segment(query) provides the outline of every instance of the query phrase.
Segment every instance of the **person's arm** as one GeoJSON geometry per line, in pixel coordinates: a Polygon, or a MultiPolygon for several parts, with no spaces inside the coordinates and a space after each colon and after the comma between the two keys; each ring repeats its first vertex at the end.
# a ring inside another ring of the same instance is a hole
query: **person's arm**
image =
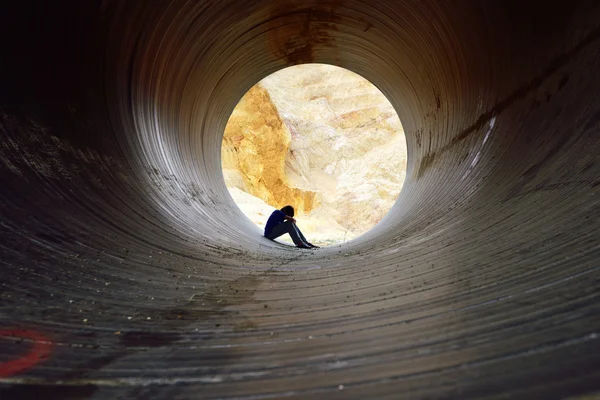
{"type": "Polygon", "coordinates": [[[294,223],[296,223],[296,220],[292,217],[286,215],[284,218],[284,220],[288,220],[294,223]]]}

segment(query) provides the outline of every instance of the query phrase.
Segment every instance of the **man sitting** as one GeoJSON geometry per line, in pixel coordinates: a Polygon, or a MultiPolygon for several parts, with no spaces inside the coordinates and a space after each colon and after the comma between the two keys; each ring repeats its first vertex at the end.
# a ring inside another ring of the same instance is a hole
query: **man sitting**
{"type": "Polygon", "coordinates": [[[294,207],[288,205],[279,210],[275,210],[269,218],[265,227],[264,236],[272,240],[276,239],[286,233],[288,233],[297,247],[306,249],[319,247],[308,242],[299,229],[296,224],[296,220],[293,218],[294,214],[294,207]]]}

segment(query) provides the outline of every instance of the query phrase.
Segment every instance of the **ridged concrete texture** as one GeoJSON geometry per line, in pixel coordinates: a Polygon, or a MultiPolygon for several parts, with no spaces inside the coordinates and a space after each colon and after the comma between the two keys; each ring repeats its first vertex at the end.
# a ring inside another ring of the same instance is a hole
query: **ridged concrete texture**
{"type": "Polygon", "coordinates": [[[0,15],[0,177],[0,300],[0,398],[149,399],[218,398],[231,399],[564,398],[600,391],[600,7],[597,1],[285,0],[226,1],[94,0],[36,1],[24,0],[3,3],[0,15]],[[380,87],[397,109],[407,133],[409,160],[406,185],[389,215],[369,233],[345,245],[311,251],[281,247],[264,239],[229,199],[220,170],[221,136],[228,117],[239,98],[257,81],[284,66],[308,62],[331,63],[353,70],[380,87]]]}

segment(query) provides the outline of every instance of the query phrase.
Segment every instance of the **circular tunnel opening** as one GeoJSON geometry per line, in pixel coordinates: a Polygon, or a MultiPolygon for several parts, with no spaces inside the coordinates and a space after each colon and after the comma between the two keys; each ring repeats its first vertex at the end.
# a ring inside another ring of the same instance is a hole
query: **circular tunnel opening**
{"type": "MultiPolygon", "coordinates": [[[[249,90],[236,106],[225,128],[221,156],[224,179],[230,194],[243,213],[262,230],[272,211],[291,204],[296,211],[297,225],[311,242],[320,246],[338,244],[354,239],[369,230],[379,222],[394,204],[404,182],[407,156],[406,142],[400,120],[393,107],[381,91],[365,78],[346,69],[326,64],[304,64],[280,70],[263,79],[249,90]]],[[[293,244],[288,234],[276,240],[293,244]]]]}

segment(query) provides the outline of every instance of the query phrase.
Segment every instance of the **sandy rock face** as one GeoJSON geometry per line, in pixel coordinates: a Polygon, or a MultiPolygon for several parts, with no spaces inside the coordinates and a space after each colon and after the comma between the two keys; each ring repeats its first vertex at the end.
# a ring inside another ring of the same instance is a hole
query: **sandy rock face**
{"type": "Polygon", "coordinates": [[[228,122],[225,132],[222,148],[222,164],[228,187],[236,187],[278,208],[282,207],[287,204],[294,204],[295,208],[309,213],[314,205],[316,193],[290,186],[285,171],[286,160],[288,156],[290,143],[290,134],[280,118],[277,110],[272,102],[268,92],[263,86],[256,85],[244,96],[234,111],[228,122]]]}
{"type": "Polygon", "coordinates": [[[380,91],[369,82],[352,72],[336,67],[315,64],[294,67],[282,70],[266,78],[248,92],[233,113],[225,131],[222,153],[225,179],[232,195],[242,210],[248,203],[248,217],[262,227],[272,209],[291,203],[299,212],[299,223],[308,238],[317,237],[314,241],[326,244],[352,239],[373,227],[385,214],[393,204],[404,181],[406,165],[406,146],[403,130],[394,109],[380,91]],[[241,197],[240,192],[247,192],[267,203],[259,207],[254,200],[251,207],[246,196],[241,197]]]}

